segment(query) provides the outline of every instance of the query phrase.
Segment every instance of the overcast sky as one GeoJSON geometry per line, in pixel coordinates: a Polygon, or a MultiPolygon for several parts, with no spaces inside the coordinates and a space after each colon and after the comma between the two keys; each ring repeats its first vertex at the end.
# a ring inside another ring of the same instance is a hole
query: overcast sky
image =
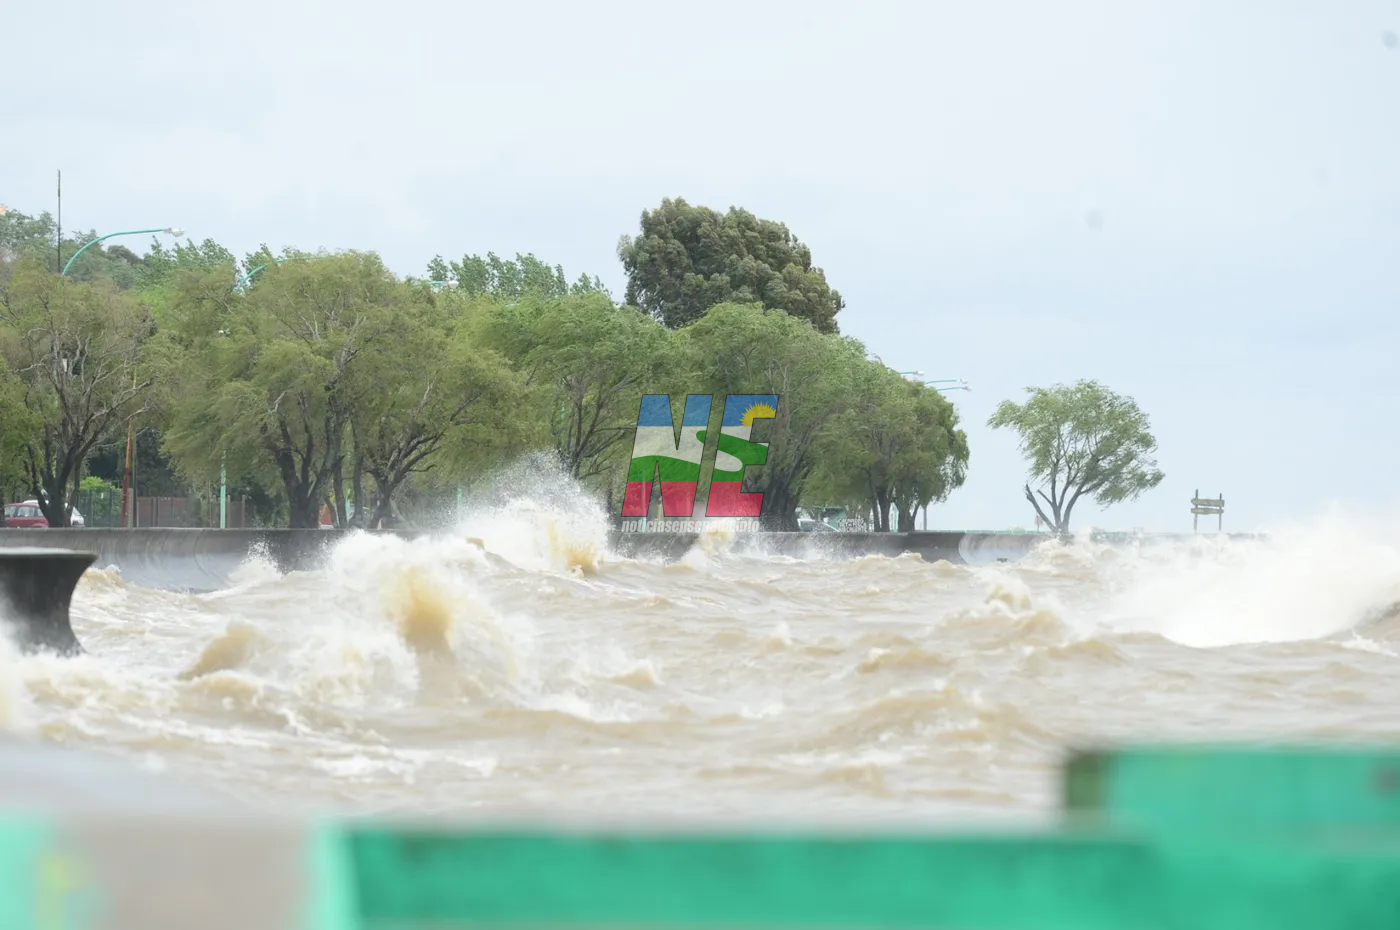
{"type": "Polygon", "coordinates": [[[1374,515],[1398,504],[1400,234],[1400,3],[1395,0],[936,2],[717,0],[694,6],[625,0],[488,3],[243,0],[235,6],[152,0],[139,6],[74,0],[53,8],[15,4],[2,15],[7,72],[23,78],[0,96],[0,202],[32,214],[54,207],[55,170],[63,170],[65,228],[120,229],[177,225],[243,253],[259,245],[375,249],[400,273],[421,275],[433,254],[528,252],[625,289],[615,243],[665,196],[723,209],[735,204],[788,224],[849,303],[838,324],[893,366],[971,382],[973,392],[952,394],[970,434],[969,481],[930,517],[930,526],[996,528],[1032,524],[1015,439],[984,427],[995,404],[1032,386],[1092,377],[1136,398],[1151,416],[1166,481],[1137,502],[1079,517],[1102,527],[1189,530],[1191,492],[1227,497],[1226,529],[1259,529],[1337,504],[1374,515]]]}

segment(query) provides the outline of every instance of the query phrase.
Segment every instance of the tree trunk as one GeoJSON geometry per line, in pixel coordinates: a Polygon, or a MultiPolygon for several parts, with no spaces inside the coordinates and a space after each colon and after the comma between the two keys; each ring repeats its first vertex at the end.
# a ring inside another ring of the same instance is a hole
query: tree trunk
{"type": "Polygon", "coordinates": [[[899,504],[897,508],[899,531],[903,533],[911,532],[916,529],[915,520],[915,515],[916,509],[906,509],[905,505],[899,504]]]}
{"type": "Polygon", "coordinates": [[[1048,514],[1041,505],[1041,500],[1038,500],[1027,483],[1023,489],[1026,497],[1042,520],[1058,538],[1064,538],[1068,531],[1068,510],[1062,511],[1061,506],[1062,500],[1054,491],[1052,486],[1052,493],[1048,498],[1052,511],[1048,514]]]}
{"type": "Polygon", "coordinates": [[[289,524],[290,528],[311,529],[319,528],[320,523],[319,502],[311,497],[309,488],[303,486],[287,487],[289,511],[289,524]]]}
{"type": "Polygon", "coordinates": [[[791,494],[786,486],[765,491],[760,519],[760,526],[766,531],[791,532],[798,531],[799,527],[796,512],[798,502],[795,495],[791,494]]]}
{"type": "Polygon", "coordinates": [[[373,517],[370,526],[375,529],[388,529],[395,523],[397,512],[393,504],[394,493],[406,478],[406,474],[381,475],[371,468],[370,473],[376,485],[377,499],[373,517]]]}
{"type": "Polygon", "coordinates": [[[890,532],[890,524],[889,517],[891,502],[888,490],[880,489],[875,493],[876,511],[876,521],[875,532],[890,532]]]}
{"type": "Polygon", "coordinates": [[[332,476],[332,497],[334,525],[338,528],[345,529],[348,525],[346,502],[344,488],[343,459],[337,459],[332,476]]]}
{"type": "Polygon", "coordinates": [[[40,508],[51,528],[62,528],[70,526],[70,517],[66,489],[60,487],[56,494],[45,489],[38,497],[40,508]]]}
{"type": "Polygon", "coordinates": [[[365,505],[366,501],[364,493],[364,458],[357,455],[352,475],[352,490],[354,506],[354,514],[351,520],[351,525],[357,528],[365,528],[368,510],[365,505]]]}

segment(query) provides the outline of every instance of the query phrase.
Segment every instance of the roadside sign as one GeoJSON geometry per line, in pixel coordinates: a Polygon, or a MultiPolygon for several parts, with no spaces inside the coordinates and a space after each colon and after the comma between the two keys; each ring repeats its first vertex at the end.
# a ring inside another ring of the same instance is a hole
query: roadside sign
{"type": "Polygon", "coordinates": [[[1192,507],[1191,512],[1193,516],[1193,532],[1197,532],[1199,516],[1204,515],[1208,516],[1212,515],[1217,516],[1218,524],[1217,529],[1218,533],[1223,526],[1223,513],[1225,501],[1222,495],[1213,499],[1201,498],[1198,488],[1191,500],[1192,507]]]}

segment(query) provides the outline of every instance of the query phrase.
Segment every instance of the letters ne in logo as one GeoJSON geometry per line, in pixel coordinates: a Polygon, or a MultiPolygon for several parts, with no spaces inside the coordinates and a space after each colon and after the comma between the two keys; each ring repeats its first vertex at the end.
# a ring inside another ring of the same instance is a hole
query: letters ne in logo
{"type": "MultiPolygon", "coordinates": [[[[644,395],[641,404],[623,507],[623,517],[646,517],[651,497],[653,480],[659,480],[665,517],[688,517],[693,514],[713,395],[687,395],[678,441],[674,429],[669,395],[644,395]]],[[[706,517],[758,517],[761,512],[763,492],[740,492],[744,467],[765,464],[768,444],[750,441],[753,421],[776,416],[777,394],[727,395],[707,501],[706,517]]]]}

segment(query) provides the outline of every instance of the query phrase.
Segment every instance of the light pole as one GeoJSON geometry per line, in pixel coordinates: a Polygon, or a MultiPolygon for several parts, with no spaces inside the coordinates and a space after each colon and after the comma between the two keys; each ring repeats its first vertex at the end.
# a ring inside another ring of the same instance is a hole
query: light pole
{"type": "Polygon", "coordinates": [[[168,227],[161,229],[148,229],[116,232],[97,237],[84,245],[73,254],[64,266],[61,272],[61,276],[65,276],[67,272],[77,258],[89,247],[110,238],[118,236],[145,234],[158,234],[163,233],[178,238],[184,235],[184,230],[174,227],[168,227]]]}

